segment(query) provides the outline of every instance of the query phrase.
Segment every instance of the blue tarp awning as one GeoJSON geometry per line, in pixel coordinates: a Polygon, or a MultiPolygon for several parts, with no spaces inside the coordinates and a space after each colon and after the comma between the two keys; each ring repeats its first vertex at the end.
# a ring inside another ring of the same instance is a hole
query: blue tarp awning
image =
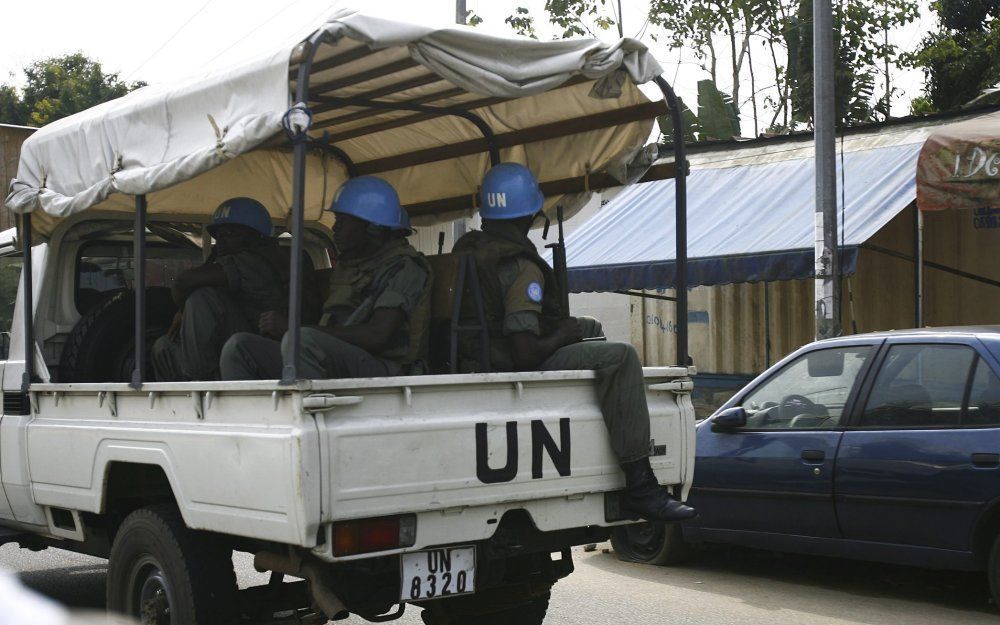
{"type": "MultiPolygon", "coordinates": [[[[814,274],[815,208],[814,158],[787,160],[723,168],[699,168],[695,162],[688,180],[688,282],[690,286],[811,278],[814,274]]],[[[570,291],[577,292],[673,288],[675,276],[674,180],[664,180],[628,186],[585,224],[566,238],[570,291]]],[[[858,248],[914,200],[916,162],[922,141],[843,153],[844,170],[842,178],[838,153],[838,205],[843,180],[844,208],[842,270],[845,275],[855,272],[858,248]]]]}

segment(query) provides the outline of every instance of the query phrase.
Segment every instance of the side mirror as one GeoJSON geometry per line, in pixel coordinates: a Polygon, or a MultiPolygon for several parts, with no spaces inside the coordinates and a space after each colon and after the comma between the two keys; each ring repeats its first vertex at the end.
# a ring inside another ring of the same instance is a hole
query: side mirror
{"type": "Polygon", "coordinates": [[[724,410],[713,418],[712,423],[713,431],[726,431],[742,427],[747,424],[747,414],[743,407],[735,407],[724,410]]]}

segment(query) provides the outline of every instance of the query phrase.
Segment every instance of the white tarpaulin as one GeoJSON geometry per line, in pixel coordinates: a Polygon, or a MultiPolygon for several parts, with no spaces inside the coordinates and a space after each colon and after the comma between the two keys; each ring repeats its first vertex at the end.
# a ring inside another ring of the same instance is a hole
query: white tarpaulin
{"type": "MultiPolygon", "coordinates": [[[[373,173],[395,184],[404,203],[413,207],[416,223],[450,217],[447,211],[471,211],[476,188],[490,163],[480,131],[466,119],[411,110],[377,110],[345,99],[455,108],[474,112],[496,132],[503,159],[527,163],[544,183],[619,169],[645,142],[657,111],[635,85],[658,76],[662,69],[641,43],[627,39],[611,45],[591,40],[541,42],[523,38],[500,38],[462,26],[436,29],[391,21],[354,12],[338,12],[317,29],[329,35],[317,51],[310,78],[311,137],[331,144],[347,155],[360,174],[373,173]]],[[[277,219],[287,215],[292,195],[291,151],[282,131],[282,119],[290,106],[303,45],[285,48],[230,69],[172,85],[151,86],[43,127],[24,143],[17,178],[13,181],[5,204],[16,212],[43,211],[33,221],[39,232],[50,232],[57,220],[91,208],[134,211],[133,195],[148,194],[149,213],[208,215],[225,198],[242,194],[260,199],[277,219]]],[[[344,165],[329,152],[314,151],[307,164],[306,220],[318,220],[337,186],[347,177],[344,165]]]]}

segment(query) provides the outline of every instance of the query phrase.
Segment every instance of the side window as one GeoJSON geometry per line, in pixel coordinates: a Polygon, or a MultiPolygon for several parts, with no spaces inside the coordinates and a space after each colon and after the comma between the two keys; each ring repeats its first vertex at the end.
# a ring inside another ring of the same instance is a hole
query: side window
{"type": "Polygon", "coordinates": [[[896,345],[891,347],[875,380],[860,423],[864,427],[934,427],[957,426],[961,423],[963,400],[972,365],[977,356],[973,349],[961,345],[896,345]]]}
{"type": "Polygon", "coordinates": [[[839,424],[845,405],[859,373],[871,352],[872,346],[853,346],[813,351],[800,357],[785,367],[776,375],[754,391],[743,400],[743,407],[748,414],[747,429],[795,429],[835,427],[839,424]]]}
{"type": "Polygon", "coordinates": [[[975,372],[970,390],[969,399],[966,415],[963,421],[963,425],[1000,425],[1000,379],[981,357],[977,363],[975,372]]]}
{"type": "MultiPolygon", "coordinates": [[[[107,294],[132,287],[135,276],[132,244],[125,242],[93,242],[82,247],[78,257],[75,299],[78,311],[82,314],[104,299],[107,294]]],[[[170,287],[180,273],[201,263],[200,251],[190,248],[178,248],[161,244],[150,244],[147,248],[146,283],[148,287],[170,287]]]]}

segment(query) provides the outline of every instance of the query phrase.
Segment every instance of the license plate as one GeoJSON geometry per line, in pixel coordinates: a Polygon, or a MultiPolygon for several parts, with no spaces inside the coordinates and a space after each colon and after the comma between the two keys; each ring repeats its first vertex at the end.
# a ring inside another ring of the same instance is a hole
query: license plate
{"type": "Polygon", "coordinates": [[[471,593],[475,592],[475,546],[466,546],[427,550],[402,554],[401,561],[401,592],[400,597],[402,601],[416,601],[471,593]]]}

